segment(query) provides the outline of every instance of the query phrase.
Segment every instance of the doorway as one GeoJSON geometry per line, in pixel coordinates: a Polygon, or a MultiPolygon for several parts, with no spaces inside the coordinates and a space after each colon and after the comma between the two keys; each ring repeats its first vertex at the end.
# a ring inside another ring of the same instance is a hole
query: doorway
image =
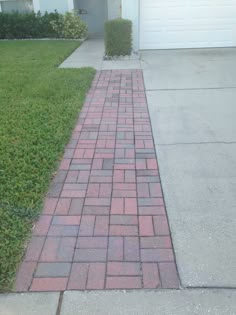
{"type": "Polygon", "coordinates": [[[108,19],[108,11],[107,0],[74,0],[74,5],[75,9],[79,11],[79,14],[82,20],[85,21],[88,26],[88,34],[90,38],[96,38],[103,37],[104,31],[104,24],[108,19]]]}

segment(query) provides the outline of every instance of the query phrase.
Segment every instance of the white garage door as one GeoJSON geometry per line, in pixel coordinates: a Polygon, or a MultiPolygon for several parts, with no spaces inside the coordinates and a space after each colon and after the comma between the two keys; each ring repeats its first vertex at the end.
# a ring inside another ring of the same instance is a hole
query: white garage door
{"type": "Polygon", "coordinates": [[[236,46],[236,0],[140,0],[140,49],[157,49],[180,48],[220,47],[225,47],[236,46]]]}

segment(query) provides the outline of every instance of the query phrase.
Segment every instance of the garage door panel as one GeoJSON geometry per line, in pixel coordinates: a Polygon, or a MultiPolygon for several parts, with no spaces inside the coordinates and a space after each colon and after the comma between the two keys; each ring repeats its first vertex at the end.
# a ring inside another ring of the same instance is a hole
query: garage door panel
{"type": "Polygon", "coordinates": [[[208,47],[213,47],[226,46],[224,47],[236,46],[236,0],[197,0],[140,0],[140,45],[141,49],[189,48],[208,47]]]}
{"type": "Polygon", "coordinates": [[[211,47],[230,47],[232,40],[231,32],[224,31],[222,36],[225,39],[220,40],[218,39],[219,33],[207,31],[203,31],[189,32],[185,31],[180,34],[179,32],[170,32],[164,35],[160,32],[153,32],[151,36],[155,36],[156,40],[157,41],[153,41],[150,34],[151,33],[147,34],[146,41],[148,48],[146,49],[158,49],[178,48],[211,47]],[[214,46],[211,41],[209,41],[209,37],[214,40],[214,46]]]}

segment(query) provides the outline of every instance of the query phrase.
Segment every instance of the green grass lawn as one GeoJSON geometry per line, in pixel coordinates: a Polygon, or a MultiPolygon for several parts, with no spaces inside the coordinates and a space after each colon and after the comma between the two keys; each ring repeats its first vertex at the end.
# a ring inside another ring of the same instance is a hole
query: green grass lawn
{"type": "Polygon", "coordinates": [[[25,242],[30,234],[32,223],[40,212],[43,200],[53,174],[63,153],[63,149],[69,139],[85,97],[94,75],[94,70],[89,68],[79,69],[58,69],[57,66],[79,45],[78,41],[1,41],[0,46],[0,291],[11,290],[14,280],[17,267],[23,255],[25,242]]]}

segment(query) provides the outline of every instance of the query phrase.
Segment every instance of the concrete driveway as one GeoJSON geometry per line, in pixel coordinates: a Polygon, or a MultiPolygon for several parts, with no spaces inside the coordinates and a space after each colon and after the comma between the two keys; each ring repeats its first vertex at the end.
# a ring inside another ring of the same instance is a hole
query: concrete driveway
{"type": "Polygon", "coordinates": [[[144,73],[146,88],[161,176],[180,277],[184,287],[236,287],[236,49],[198,49],[192,50],[146,51],[142,52],[142,66],[144,73]]]}

